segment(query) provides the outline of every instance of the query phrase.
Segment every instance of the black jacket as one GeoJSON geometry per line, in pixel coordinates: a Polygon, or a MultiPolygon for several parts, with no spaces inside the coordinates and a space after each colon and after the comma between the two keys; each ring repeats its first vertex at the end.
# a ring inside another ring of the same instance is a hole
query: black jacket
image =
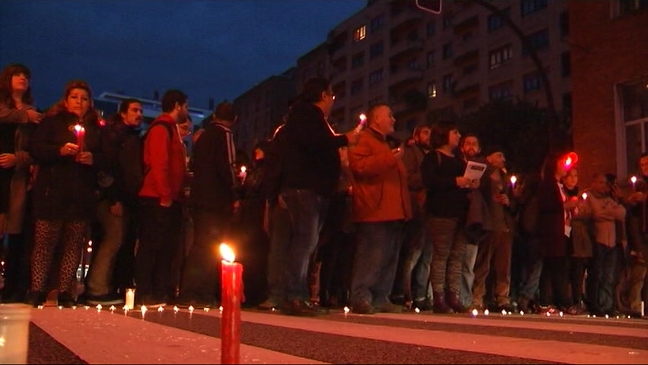
{"type": "Polygon", "coordinates": [[[138,193],[141,187],[143,177],[142,150],[142,144],[141,131],[139,127],[130,126],[120,121],[106,127],[102,129],[101,138],[101,142],[102,146],[107,153],[109,166],[102,172],[106,174],[106,186],[101,187],[101,199],[107,199],[110,203],[120,202],[129,205],[136,204],[138,193]]]}
{"type": "Polygon", "coordinates": [[[75,114],[67,112],[60,112],[44,119],[35,131],[30,142],[29,152],[38,166],[38,171],[33,188],[33,214],[35,219],[56,220],[77,220],[86,221],[94,219],[96,212],[97,190],[97,172],[106,168],[107,164],[106,152],[101,149],[100,138],[100,128],[95,119],[89,121],[84,124],[86,131],[84,149],[93,153],[93,166],[77,163],[74,156],[60,156],[60,148],[67,143],[77,143],[73,128],[79,119],[75,114]]]}
{"type": "Polygon", "coordinates": [[[195,208],[204,209],[230,217],[233,213],[233,202],[239,199],[236,189],[237,183],[234,168],[234,155],[232,133],[226,126],[213,122],[206,126],[204,131],[195,143],[193,150],[193,171],[194,175],[192,179],[189,201],[190,206],[195,208]]]}
{"type": "Polygon", "coordinates": [[[324,197],[331,197],[335,191],[341,171],[340,160],[338,149],[348,144],[348,140],[345,135],[336,135],[327,122],[321,109],[311,103],[297,102],[288,113],[284,129],[285,136],[280,143],[282,152],[281,175],[281,189],[303,189],[312,191],[324,197]]]}

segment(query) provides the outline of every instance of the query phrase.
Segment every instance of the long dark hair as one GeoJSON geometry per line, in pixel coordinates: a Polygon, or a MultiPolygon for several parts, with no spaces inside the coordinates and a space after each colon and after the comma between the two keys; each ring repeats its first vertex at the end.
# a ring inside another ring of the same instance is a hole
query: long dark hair
{"type": "MultiPolygon", "coordinates": [[[[0,102],[5,104],[10,108],[17,108],[13,98],[12,77],[23,73],[30,82],[31,78],[31,72],[24,64],[13,63],[15,64],[10,64],[4,68],[0,74],[0,102]]],[[[22,102],[29,105],[33,105],[33,99],[31,91],[31,84],[22,96],[22,102]]]]}

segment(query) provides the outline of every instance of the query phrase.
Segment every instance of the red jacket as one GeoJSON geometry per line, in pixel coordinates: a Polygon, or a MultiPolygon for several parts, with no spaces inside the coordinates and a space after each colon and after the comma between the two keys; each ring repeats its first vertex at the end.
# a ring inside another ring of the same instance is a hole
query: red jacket
{"type": "Polygon", "coordinates": [[[350,148],[348,153],[350,168],[354,176],[353,187],[353,221],[358,222],[376,222],[398,220],[408,220],[412,218],[411,200],[409,195],[406,169],[401,159],[395,157],[384,137],[370,129],[365,129],[360,135],[357,145],[350,148]]]}
{"type": "Polygon", "coordinates": [[[139,193],[140,197],[149,197],[160,198],[161,201],[182,201],[183,197],[183,190],[186,171],[186,154],[184,145],[176,128],[176,122],[172,117],[167,114],[162,114],[155,120],[172,124],[172,130],[176,133],[171,133],[170,139],[168,129],[161,126],[150,129],[144,142],[143,153],[143,159],[144,165],[148,171],[144,177],[143,185],[139,193]]]}

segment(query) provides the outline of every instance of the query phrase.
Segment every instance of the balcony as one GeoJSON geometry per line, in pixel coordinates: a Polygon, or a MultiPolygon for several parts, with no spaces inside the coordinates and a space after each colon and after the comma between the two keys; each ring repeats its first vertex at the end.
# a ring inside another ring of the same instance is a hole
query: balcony
{"type": "Polygon", "coordinates": [[[423,18],[423,11],[419,11],[418,9],[405,9],[397,14],[392,16],[392,31],[396,31],[401,29],[408,28],[420,22],[423,18]]]}
{"type": "Polygon", "coordinates": [[[390,88],[400,88],[401,86],[409,84],[413,82],[417,82],[423,79],[423,70],[415,69],[404,68],[396,71],[392,71],[389,78],[389,82],[390,88]]]}
{"type": "Polygon", "coordinates": [[[392,59],[409,58],[420,53],[423,49],[423,40],[419,39],[413,40],[405,39],[407,40],[400,40],[395,42],[390,45],[390,58],[392,59]]]}

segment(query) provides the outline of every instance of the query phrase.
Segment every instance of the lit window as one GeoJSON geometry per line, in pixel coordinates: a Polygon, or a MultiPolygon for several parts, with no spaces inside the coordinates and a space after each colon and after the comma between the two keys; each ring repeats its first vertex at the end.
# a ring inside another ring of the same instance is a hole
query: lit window
{"type": "Polygon", "coordinates": [[[362,40],[365,39],[366,35],[366,25],[363,25],[355,30],[354,33],[354,41],[357,42],[362,40]]]}
{"type": "Polygon", "coordinates": [[[431,81],[433,82],[429,82],[427,86],[427,94],[429,98],[436,98],[437,96],[437,90],[435,81],[431,81]]]}

